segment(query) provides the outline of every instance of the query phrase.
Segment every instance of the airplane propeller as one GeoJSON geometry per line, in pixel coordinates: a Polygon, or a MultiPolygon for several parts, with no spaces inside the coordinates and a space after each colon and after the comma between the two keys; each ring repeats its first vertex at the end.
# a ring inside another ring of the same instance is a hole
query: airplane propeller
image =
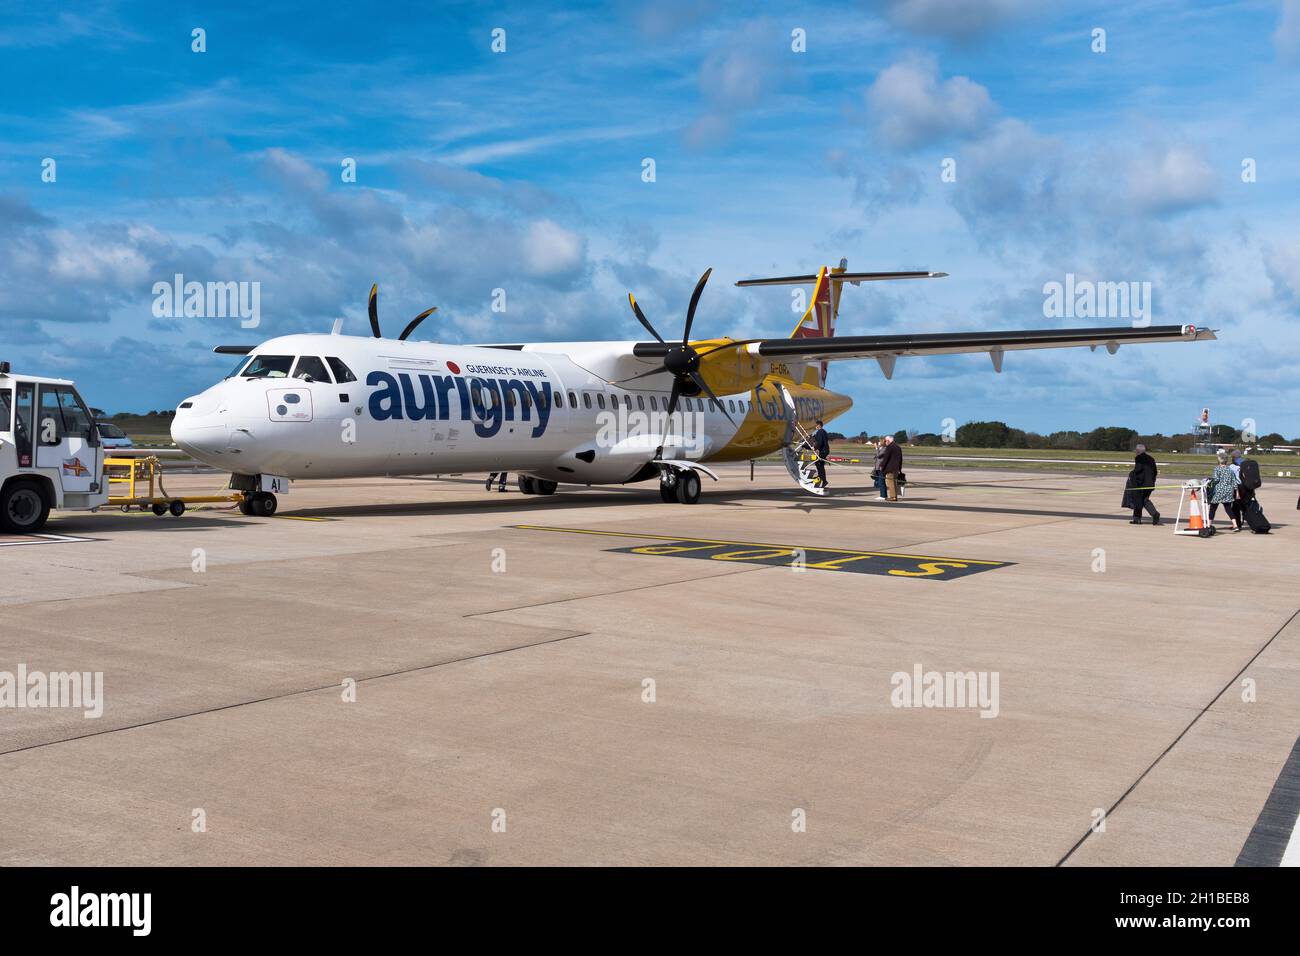
{"type": "Polygon", "coordinates": [[[703,392],[713,401],[732,424],[736,424],[700,372],[701,359],[715,352],[746,345],[756,340],[745,340],[726,343],[700,352],[690,344],[690,335],[699,301],[712,271],[710,267],[704,272],[694,289],[689,303],[681,343],[668,344],[644,315],[632,292],[628,296],[631,307],[637,319],[648,332],[667,349],[662,366],[615,383],[620,384],[655,375],[668,374],[674,378],[667,409],[668,416],[675,412],[681,394],[696,395],[703,392]]]}
{"type": "MultiPolygon", "coordinates": [[[[372,285],[368,303],[368,314],[372,333],[375,338],[382,338],[378,317],[377,304],[377,283],[372,285]]],[[[413,318],[407,325],[399,336],[399,340],[406,340],[409,336],[422,321],[438,309],[436,307],[432,307],[413,318]]]]}

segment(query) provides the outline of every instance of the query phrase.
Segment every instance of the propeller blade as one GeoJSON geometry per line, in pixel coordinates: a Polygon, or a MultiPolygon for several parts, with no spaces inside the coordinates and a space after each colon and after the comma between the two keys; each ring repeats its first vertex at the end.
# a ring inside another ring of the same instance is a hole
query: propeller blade
{"type": "Polygon", "coordinates": [[[612,383],[618,385],[655,375],[666,374],[671,374],[667,368],[661,367],[647,371],[626,379],[612,383]]]}
{"type": "Polygon", "coordinates": [[[664,445],[671,426],[671,416],[675,411],[681,392],[681,380],[675,377],[673,384],[664,421],[664,430],[661,436],[661,442],[655,454],[655,459],[661,459],[664,445]]]}
{"type": "Polygon", "coordinates": [[[382,338],[378,317],[377,308],[377,284],[372,284],[372,288],[369,295],[368,308],[369,320],[374,338],[382,338]]]}
{"type": "Polygon", "coordinates": [[[630,304],[635,315],[639,321],[654,337],[659,343],[667,345],[666,343],[645,317],[634,297],[630,292],[628,296],[630,304]]]}
{"type": "Polygon", "coordinates": [[[715,394],[701,375],[697,372],[692,372],[692,378],[701,388],[717,405],[728,421],[735,425],[735,421],[728,412],[723,402],[715,394]]]}
{"type": "Polygon", "coordinates": [[[433,307],[421,313],[411,320],[399,336],[399,340],[405,341],[419,324],[433,312],[437,311],[437,307],[433,307]]]}
{"type": "Polygon", "coordinates": [[[682,341],[683,345],[687,344],[696,311],[703,289],[709,278],[712,270],[710,266],[701,277],[694,290],[690,301],[682,341]]]}

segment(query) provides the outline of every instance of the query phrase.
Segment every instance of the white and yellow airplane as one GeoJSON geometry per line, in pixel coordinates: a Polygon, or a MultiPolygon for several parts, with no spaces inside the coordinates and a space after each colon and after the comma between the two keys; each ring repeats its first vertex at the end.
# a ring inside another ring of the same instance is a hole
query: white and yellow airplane
{"type": "Polygon", "coordinates": [[[1188,325],[834,337],[843,283],[944,276],[933,272],[849,273],[843,259],[838,267],[806,275],[740,281],[737,286],[812,284],[811,303],[789,339],[691,339],[695,311],[710,273],[706,271],[693,291],[681,340],[665,341],[629,294],[632,311],[655,340],[475,345],[413,341],[408,337],[433,308],[412,320],[397,339],[383,338],[378,323],[376,289],[371,290],[369,309],[373,338],[341,335],[341,319],[328,334],[291,334],[253,346],[218,346],[214,351],[242,356],[227,378],[179,404],[171,432],[178,446],[199,460],[232,473],[232,487],[246,492],[245,513],[272,515],[290,479],[514,471],[523,493],[549,495],[561,484],[621,484],[658,479],[663,501],[698,502],[702,475],[718,480],[707,464],[784,453],[792,477],[810,493],[823,493],[797,465],[792,449],[817,419],[829,422],[852,407],[852,398],[826,389],[827,363],[844,359],[875,359],[889,379],[899,356],[987,352],[999,373],[1006,351],[1082,346],[1114,352],[1122,344],[1202,341],[1216,338],[1213,331],[1188,325]]]}

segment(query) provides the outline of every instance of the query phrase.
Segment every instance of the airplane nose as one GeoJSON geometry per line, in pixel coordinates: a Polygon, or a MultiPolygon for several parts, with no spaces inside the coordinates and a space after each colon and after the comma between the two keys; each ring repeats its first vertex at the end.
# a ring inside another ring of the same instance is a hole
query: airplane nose
{"type": "Polygon", "coordinates": [[[228,439],[228,427],[216,412],[219,404],[213,396],[207,394],[186,399],[178,408],[170,429],[172,439],[180,449],[198,460],[211,464],[219,464],[227,451],[228,439]]]}

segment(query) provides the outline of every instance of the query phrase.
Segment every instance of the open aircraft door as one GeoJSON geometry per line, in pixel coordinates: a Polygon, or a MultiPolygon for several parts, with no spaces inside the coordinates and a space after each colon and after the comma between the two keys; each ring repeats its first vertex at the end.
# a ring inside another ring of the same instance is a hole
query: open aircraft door
{"type": "Polygon", "coordinates": [[[803,490],[818,496],[824,496],[828,493],[825,488],[814,483],[816,473],[813,463],[801,461],[797,448],[806,444],[807,448],[813,448],[809,434],[799,425],[795,401],[784,385],[777,384],[786,410],[786,428],[781,450],[784,463],[790,475],[803,490]]]}

